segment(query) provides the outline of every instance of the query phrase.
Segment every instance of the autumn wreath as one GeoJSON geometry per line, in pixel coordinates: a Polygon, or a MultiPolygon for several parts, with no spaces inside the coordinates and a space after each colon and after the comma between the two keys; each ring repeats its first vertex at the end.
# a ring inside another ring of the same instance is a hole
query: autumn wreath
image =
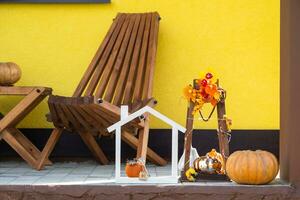
{"type": "Polygon", "coordinates": [[[202,108],[205,103],[210,103],[214,108],[220,100],[221,92],[218,88],[218,80],[214,73],[208,72],[207,72],[198,79],[195,80],[194,87],[193,85],[189,85],[184,88],[184,94],[185,98],[189,101],[191,101],[195,104],[193,112],[193,115],[198,112],[201,111],[202,108]]]}

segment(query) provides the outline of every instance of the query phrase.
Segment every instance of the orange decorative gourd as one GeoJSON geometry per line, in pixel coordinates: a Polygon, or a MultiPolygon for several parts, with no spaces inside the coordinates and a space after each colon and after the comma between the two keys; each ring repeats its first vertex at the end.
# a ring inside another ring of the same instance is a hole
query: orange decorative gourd
{"type": "Polygon", "coordinates": [[[143,171],[143,166],[138,161],[134,160],[132,161],[127,161],[125,168],[126,175],[129,177],[139,177],[141,171],[143,171]]]}
{"type": "Polygon", "coordinates": [[[0,85],[4,86],[11,85],[12,85],[18,81],[21,77],[21,71],[20,67],[16,64],[11,62],[6,62],[8,63],[0,63],[0,85]]]}
{"type": "Polygon", "coordinates": [[[259,150],[255,151],[245,150],[247,151],[237,151],[230,155],[227,161],[226,166],[226,170],[228,177],[237,183],[242,184],[254,184],[252,185],[266,184],[270,182],[275,178],[277,174],[279,169],[278,162],[276,158],[273,154],[266,151],[259,150]]]}

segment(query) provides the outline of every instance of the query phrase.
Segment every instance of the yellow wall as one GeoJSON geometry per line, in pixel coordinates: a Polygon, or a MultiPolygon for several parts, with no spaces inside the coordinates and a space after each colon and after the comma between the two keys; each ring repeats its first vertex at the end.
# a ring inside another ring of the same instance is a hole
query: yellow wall
{"type": "MultiPolygon", "coordinates": [[[[88,64],[117,12],[133,12],[158,11],[162,18],[160,25],[159,40],[154,87],[154,95],[159,101],[158,110],[184,125],[185,124],[186,102],[182,97],[182,88],[191,82],[200,72],[209,67],[217,71],[222,85],[228,91],[227,108],[228,114],[233,120],[235,129],[279,129],[279,0],[122,0],[112,0],[112,4],[48,4],[44,5],[32,4],[0,4],[0,61],[14,61],[21,66],[24,75],[17,85],[43,85],[52,87],[55,94],[66,95],[71,95],[88,64]]],[[[46,123],[44,115],[47,111],[47,105],[45,101],[22,122],[21,127],[51,127],[51,123],[46,123]]],[[[0,97],[0,112],[7,112],[18,98],[7,98],[0,97]]],[[[196,121],[196,128],[216,128],[215,120],[209,123],[196,121]]],[[[164,124],[158,121],[153,121],[152,128],[165,128],[164,124]]]]}

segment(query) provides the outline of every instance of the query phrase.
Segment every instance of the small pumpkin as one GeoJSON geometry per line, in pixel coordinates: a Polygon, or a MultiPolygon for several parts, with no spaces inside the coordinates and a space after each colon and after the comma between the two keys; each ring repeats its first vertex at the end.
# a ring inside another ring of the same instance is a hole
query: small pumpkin
{"type": "Polygon", "coordinates": [[[278,162],[275,156],[271,153],[266,151],[258,150],[256,151],[246,150],[244,151],[237,151],[230,155],[227,161],[226,166],[226,170],[227,174],[231,179],[237,183],[242,184],[250,184],[255,185],[266,184],[270,182],[275,178],[277,174],[279,169],[278,162]]]}
{"type": "Polygon", "coordinates": [[[12,85],[18,81],[21,77],[21,71],[20,67],[16,64],[12,62],[8,62],[6,63],[0,63],[0,85],[5,86],[12,85]]]}
{"type": "Polygon", "coordinates": [[[222,168],[221,162],[220,162],[216,159],[205,156],[202,156],[198,158],[194,161],[194,169],[198,172],[210,174],[215,174],[219,172],[217,171],[221,171],[221,166],[222,168]]]}
{"type": "Polygon", "coordinates": [[[204,156],[198,157],[198,158],[194,160],[193,165],[196,172],[210,174],[224,174],[224,168],[223,170],[224,163],[223,159],[220,153],[219,153],[214,149],[213,149],[204,156]]]}
{"type": "Polygon", "coordinates": [[[125,167],[125,171],[127,176],[130,177],[139,177],[141,171],[142,173],[143,169],[143,165],[135,159],[133,160],[128,160],[125,167]]]}

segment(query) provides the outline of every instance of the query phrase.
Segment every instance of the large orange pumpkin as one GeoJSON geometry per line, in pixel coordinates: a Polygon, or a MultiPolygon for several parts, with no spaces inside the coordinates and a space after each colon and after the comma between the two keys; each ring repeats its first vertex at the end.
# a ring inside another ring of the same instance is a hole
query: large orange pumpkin
{"type": "Polygon", "coordinates": [[[11,62],[6,62],[8,63],[0,63],[0,85],[4,86],[11,85],[12,85],[18,81],[21,77],[21,71],[20,67],[16,64],[11,62]]]}
{"type": "Polygon", "coordinates": [[[247,151],[237,151],[230,155],[227,161],[226,166],[226,170],[227,174],[231,179],[237,183],[242,184],[254,184],[252,185],[266,184],[270,182],[275,178],[277,174],[279,169],[278,162],[276,158],[273,154],[266,151],[259,150],[255,151],[245,150],[247,151]]]}

